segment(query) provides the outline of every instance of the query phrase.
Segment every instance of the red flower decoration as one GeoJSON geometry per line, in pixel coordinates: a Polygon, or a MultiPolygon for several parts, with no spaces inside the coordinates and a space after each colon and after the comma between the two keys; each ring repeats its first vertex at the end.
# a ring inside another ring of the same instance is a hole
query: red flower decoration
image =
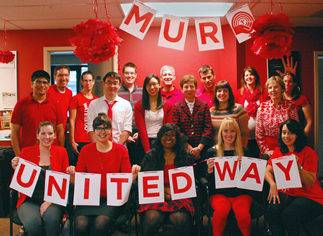
{"type": "Polygon", "coordinates": [[[294,31],[290,28],[296,26],[290,23],[290,19],[286,14],[280,13],[276,15],[266,14],[258,18],[253,24],[253,29],[255,30],[251,35],[255,40],[251,49],[255,54],[261,57],[270,59],[274,58],[278,59],[283,57],[284,55],[288,56],[291,54],[290,49],[293,35],[294,31]]]}
{"type": "Polygon", "coordinates": [[[105,22],[98,20],[93,19],[89,19],[86,23],[82,22],[74,27],[73,26],[73,30],[79,35],[69,40],[72,46],[76,46],[74,54],[81,59],[84,63],[88,62],[97,64],[104,61],[108,60],[115,55],[115,49],[116,45],[121,46],[122,39],[117,35],[116,28],[109,22],[105,22]]]}
{"type": "Polygon", "coordinates": [[[1,63],[5,63],[7,64],[14,60],[15,56],[11,51],[7,50],[3,51],[0,51],[0,61],[1,63]]]}

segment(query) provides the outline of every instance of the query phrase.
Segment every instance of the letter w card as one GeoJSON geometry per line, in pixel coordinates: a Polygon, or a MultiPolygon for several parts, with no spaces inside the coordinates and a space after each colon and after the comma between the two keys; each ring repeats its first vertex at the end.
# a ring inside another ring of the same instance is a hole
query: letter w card
{"type": "Polygon", "coordinates": [[[291,155],[292,156],[286,156],[274,159],[272,159],[272,162],[275,179],[277,185],[277,189],[296,188],[301,188],[302,186],[298,168],[295,156],[291,155]]]}
{"type": "Polygon", "coordinates": [[[239,167],[238,162],[238,158],[239,157],[236,156],[232,157],[219,157],[215,158],[214,174],[215,176],[216,189],[228,188],[237,187],[238,175],[239,167]]]}
{"type": "Polygon", "coordinates": [[[196,197],[196,191],[194,173],[193,166],[189,166],[189,167],[178,168],[169,170],[170,189],[171,189],[172,200],[176,200],[180,199],[191,198],[196,197]]]}
{"type": "Polygon", "coordinates": [[[19,162],[11,181],[10,188],[22,193],[28,196],[29,197],[31,197],[34,191],[39,175],[41,171],[41,168],[35,164],[25,160],[21,158],[19,158],[19,162]]]}

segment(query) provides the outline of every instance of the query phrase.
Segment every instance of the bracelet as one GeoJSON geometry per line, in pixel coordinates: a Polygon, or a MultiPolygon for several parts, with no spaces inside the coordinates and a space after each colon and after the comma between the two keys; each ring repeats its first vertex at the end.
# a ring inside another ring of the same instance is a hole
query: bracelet
{"type": "Polygon", "coordinates": [[[299,169],[300,172],[303,168],[303,167],[302,165],[299,169]]]}
{"type": "Polygon", "coordinates": [[[198,145],[197,147],[199,150],[200,152],[201,150],[201,149],[198,145]]]}

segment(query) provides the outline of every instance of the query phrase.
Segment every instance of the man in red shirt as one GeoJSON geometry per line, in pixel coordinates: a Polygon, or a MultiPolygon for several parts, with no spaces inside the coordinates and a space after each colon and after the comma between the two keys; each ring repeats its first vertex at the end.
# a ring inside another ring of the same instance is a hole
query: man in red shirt
{"type": "Polygon", "coordinates": [[[16,156],[18,156],[22,148],[30,146],[36,145],[37,141],[36,135],[39,122],[44,121],[49,121],[53,123],[57,130],[57,140],[55,140],[54,144],[59,144],[60,146],[64,146],[64,139],[63,116],[59,103],[53,100],[46,94],[49,87],[50,76],[46,71],[38,70],[33,73],[31,79],[31,85],[33,92],[28,96],[18,101],[14,108],[11,123],[12,123],[11,130],[11,144],[16,156]],[[20,128],[22,128],[22,134],[20,137],[20,128]]]}
{"type": "Polygon", "coordinates": [[[72,91],[69,89],[67,87],[70,77],[70,70],[69,66],[61,65],[54,68],[54,78],[56,82],[56,84],[51,85],[49,89],[47,94],[54,100],[59,102],[62,113],[64,116],[64,132],[66,132],[66,126],[67,118],[68,120],[67,114],[69,107],[70,100],[72,97],[72,91]]]}
{"type": "Polygon", "coordinates": [[[174,82],[176,78],[175,74],[175,70],[173,67],[166,65],[162,67],[160,73],[161,79],[163,82],[163,86],[161,90],[161,93],[162,97],[170,101],[174,104],[180,101],[184,98],[184,96],[181,91],[180,91],[174,87],[173,82],[174,82]]]}
{"type": "Polygon", "coordinates": [[[213,106],[213,95],[215,87],[215,81],[216,75],[215,77],[214,72],[211,66],[207,65],[203,65],[199,70],[200,79],[202,83],[202,85],[198,90],[197,88],[196,97],[202,100],[207,102],[210,108],[213,106]]]}

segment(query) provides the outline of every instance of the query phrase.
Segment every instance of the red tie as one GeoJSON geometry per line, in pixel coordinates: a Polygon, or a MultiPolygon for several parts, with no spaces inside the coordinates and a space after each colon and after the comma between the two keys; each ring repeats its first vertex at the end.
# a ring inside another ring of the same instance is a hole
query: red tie
{"type": "Polygon", "coordinates": [[[109,104],[107,100],[105,100],[107,105],[108,105],[109,110],[108,108],[108,114],[107,114],[108,116],[111,120],[111,134],[109,140],[112,141],[112,108],[117,101],[115,101],[111,104],[109,104]]]}

